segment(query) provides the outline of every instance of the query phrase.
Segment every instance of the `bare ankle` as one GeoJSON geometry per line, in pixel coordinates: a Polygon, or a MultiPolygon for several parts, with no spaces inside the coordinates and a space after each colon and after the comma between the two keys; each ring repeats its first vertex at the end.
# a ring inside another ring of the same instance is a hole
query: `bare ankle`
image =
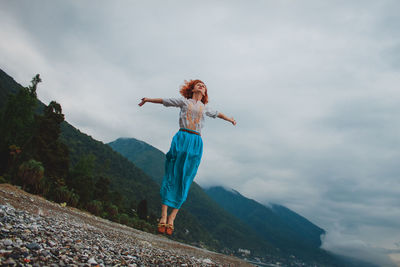
{"type": "Polygon", "coordinates": [[[175,218],[168,217],[168,224],[173,225],[174,225],[174,220],[175,218]]]}

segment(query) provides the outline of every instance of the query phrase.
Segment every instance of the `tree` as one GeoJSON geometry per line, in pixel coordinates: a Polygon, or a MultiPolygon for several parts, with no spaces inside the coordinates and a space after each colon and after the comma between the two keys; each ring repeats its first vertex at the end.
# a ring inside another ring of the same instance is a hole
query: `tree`
{"type": "Polygon", "coordinates": [[[72,188],[73,188],[75,192],[79,195],[80,199],[80,205],[84,207],[87,203],[93,199],[94,184],[93,181],[93,172],[94,166],[95,156],[90,154],[90,155],[84,157],[80,159],[80,160],[74,167],[70,172],[67,181],[67,185],[72,188]]]}
{"type": "Polygon", "coordinates": [[[67,177],[69,169],[69,154],[67,146],[61,142],[59,138],[61,133],[60,125],[64,120],[64,116],[62,113],[61,105],[54,101],[51,101],[49,105],[45,107],[43,115],[36,116],[37,125],[37,129],[34,135],[31,147],[33,151],[34,158],[42,162],[45,168],[45,176],[53,181],[57,179],[63,179],[67,177]]]}
{"type": "Polygon", "coordinates": [[[138,217],[143,220],[147,220],[147,215],[148,211],[147,204],[147,200],[145,199],[141,201],[138,205],[138,217]]]}
{"type": "MultiPolygon", "coordinates": [[[[38,102],[36,95],[37,84],[41,81],[40,76],[38,73],[31,81],[32,85],[28,87],[22,88],[14,95],[9,95],[7,102],[4,108],[0,113],[0,173],[12,172],[12,166],[9,165],[10,159],[10,152],[9,147],[13,145],[22,149],[23,155],[26,159],[30,157],[26,151],[25,147],[31,138],[35,128],[35,123],[34,112],[38,102]]],[[[19,158],[22,158],[20,153],[19,158]]]]}
{"type": "Polygon", "coordinates": [[[110,194],[111,203],[112,203],[117,206],[120,210],[125,210],[125,208],[123,206],[126,202],[124,197],[120,192],[116,191],[112,191],[110,194]]]}
{"type": "Polygon", "coordinates": [[[31,80],[32,85],[28,87],[28,90],[31,96],[32,97],[37,99],[37,92],[36,94],[37,84],[43,81],[41,80],[40,75],[41,74],[37,74],[34,78],[33,76],[32,82],[31,80]]]}
{"type": "Polygon", "coordinates": [[[111,204],[107,204],[105,207],[105,209],[108,215],[108,219],[115,221],[118,219],[118,207],[115,205],[111,204]]]}
{"type": "Polygon", "coordinates": [[[93,198],[97,200],[105,201],[105,202],[110,200],[110,194],[109,190],[110,186],[110,180],[108,177],[100,176],[97,180],[95,184],[93,198]]]}

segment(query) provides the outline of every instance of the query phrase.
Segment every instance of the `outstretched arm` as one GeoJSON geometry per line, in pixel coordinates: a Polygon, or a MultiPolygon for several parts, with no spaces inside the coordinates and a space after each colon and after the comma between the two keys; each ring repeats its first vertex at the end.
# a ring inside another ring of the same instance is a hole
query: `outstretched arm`
{"type": "Polygon", "coordinates": [[[225,120],[230,122],[234,125],[236,125],[236,122],[234,118],[233,117],[229,118],[225,115],[222,113],[218,112],[218,116],[217,117],[225,120]]]}
{"type": "Polygon", "coordinates": [[[139,102],[139,106],[140,106],[144,105],[147,102],[162,104],[163,102],[164,101],[160,98],[142,98],[140,104],[139,102]]]}

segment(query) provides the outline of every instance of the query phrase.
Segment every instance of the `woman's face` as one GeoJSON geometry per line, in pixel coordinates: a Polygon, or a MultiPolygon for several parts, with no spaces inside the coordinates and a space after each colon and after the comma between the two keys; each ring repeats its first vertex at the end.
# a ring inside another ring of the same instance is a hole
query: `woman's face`
{"type": "Polygon", "coordinates": [[[204,83],[200,82],[198,83],[196,83],[194,87],[193,92],[197,92],[195,91],[201,92],[204,97],[206,91],[206,87],[204,83]]]}

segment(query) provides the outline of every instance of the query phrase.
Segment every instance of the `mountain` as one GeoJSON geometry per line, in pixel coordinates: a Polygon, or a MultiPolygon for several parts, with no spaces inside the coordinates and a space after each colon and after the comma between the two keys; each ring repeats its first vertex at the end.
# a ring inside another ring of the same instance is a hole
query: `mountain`
{"type": "MultiPolygon", "coordinates": [[[[340,257],[320,249],[321,241],[320,237],[326,232],[298,214],[283,206],[276,204],[267,207],[255,201],[245,197],[235,190],[227,190],[221,187],[215,187],[204,190],[195,182],[193,182],[187,200],[182,207],[181,212],[191,215],[217,239],[231,249],[236,248],[236,255],[238,248],[247,249],[267,262],[274,263],[279,260],[289,266],[315,266],[361,266],[365,267],[374,265],[357,260],[340,257]]],[[[165,154],[156,148],[140,140],[133,138],[120,138],[107,144],[138,166],[160,184],[164,174],[165,154]]],[[[176,222],[184,220],[181,216],[176,222]]]]}
{"type": "Polygon", "coordinates": [[[0,107],[4,106],[7,100],[8,95],[11,94],[15,94],[22,86],[15,81],[15,80],[0,69],[0,107]]]}
{"type": "Polygon", "coordinates": [[[111,183],[111,187],[127,200],[126,203],[128,204],[133,202],[137,204],[142,200],[146,199],[148,203],[149,209],[152,213],[157,214],[158,208],[158,203],[160,199],[157,189],[158,185],[146,174],[142,170],[106,145],[81,132],[77,129],[68,123],[62,123],[62,129],[61,140],[68,146],[72,165],[74,165],[83,157],[90,154],[95,156],[95,168],[97,175],[102,175],[109,178],[111,183]]]}
{"type": "MultiPolygon", "coordinates": [[[[161,186],[139,167],[109,146],[80,131],[67,122],[62,122],[61,127],[62,132],[60,139],[68,147],[70,164],[72,168],[83,158],[89,155],[94,155],[94,172],[97,177],[107,177],[110,182],[110,187],[114,193],[113,197],[119,199],[124,213],[129,213],[133,209],[137,209],[139,202],[146,200],[151,223],[155,224],[160,212],[161,201],[159,191],[161,186]]],[[[173,238],[180,241],[220,251],[227,249],[231,252],[236,251],[242,245],[255,246],[254,250],[264,252],[265,248],[271,247],[268,243],[258,238],[256,233],[234,217],[226,212],[208,197],[196,184],[192,189],[192,194],[197,196],[198,201],[190,205],[191,209],[181,209],[173,238]],[[215,222],[212,217],[220,218],[215,222]]],[[[0,69],[0,94],[5,96],[17,92],[22,86],[14,81],[15,80],[0,69]]],[[[146,159],[143,163],[149,162],[147,169],[163,169],[163,165],[153,164],[151,159],[146,159]]],[[[39,108],[45,106],[42,102],[38,101],[39,108]]],[[[7,101],[2,99],[1,109],[7,101]]]]}
{"type": "MultiPolygon", "coordinates": [[[[94,166],[94,172],[99,176],[108,178],[115,197],[120,199],[123,212],[128,212],[137,207],[138,202],[146,200],[153,225],[160,210],[160,198],[159,194],[160,184],[163,174],[165,156],[162,152],[151,146],[135,139],[125,139],[120,145],[127,151],[115,152],[111,147],[83,133],[67,122],[63,122],[61,126],[62,131],[61,138],[62,142],[68,146],[70,166],[74,167],[81,159],[89,155],[93,155],[95,159],[94,166]],[[128,149],[132,145],[138,145],[133,149],[128,149]],[[121,155],[131,153],[133,155],[121,155]]],[[[213,199],[197,184],[193,182],[188,199],[179,213],[176,223],[176,231],[173,238],[177,240],[230,254],[237,254],[239,248],[251,250],[253,256],[258,256],[264,259],[282,261],[282,259],[290,259],[290,252],[295,251],[295,246],[289,246],[292,250],[279,249],[273,242],[279,242],[279,237],[272,239],[266,239],[245,222],[226,210],[213,199]]],[[[17,92],[21,86],[0,69],[0,110],[4,105],[8,94],[17,92]]],[[[325,266],[349,266],[338,264],[335,258],[326,253],[326,258],[321,260],[317,254],[313,258],[312,253],[308,256],[310,265],[321,263],[325,266]]],[[[281,216],[292,216],[289,210],[281,209],[281,216]]],[[[315,245],[314,237],[308,241],[311,245],[315,245]]],[[[39,101],[39,107],[46,106],[39,101]]],[[[303,223],[300,219],[299,224],[303,223]]]]}
{"type": "MultiPolygon", "coordinates": [[[[246,249],[257,255],[277,255],[288,258],[293,255],[306,259],[312,263],[316,257],[321,262],[329,264],[335,261],[329,254],[319,248],[321,243],[320,236],[325,231],[283,206],[276,205],[276,211],[269,210],[260,204],[244,197],[237,192],[230,194],[225,194],[217,188],[204,190],[195,182],[193,182],[186,202],[181,209],[187,211],[192,215],[215,236],[219,237],[221,241],[230,238],[223,243],[230,243],[230,247],[246,249]],[[242,217],[252,218],[250,225],[248,220],[243,220],[242,217]],[[296,230],[301,227],[301,231],[296,230]]],[[[114,149],[133,162],[160,184],[164,174],[165,154],[156,148],[140,140],[133,138],[120,138],[108,144],[114,149]]]]}
{"type": "MultiPolygon", "coordinates": [[[[238,219],[247,224],[265,240],[284,251],[291,253],[297,252],[300,248],[304,248],[304,251],[311,250],[318,250],[321,244],[320,236],[326,232],[299,215],[282,206],[274,204],[272,209],[264,206],[251,199],[246,198],[236,191],[228,191],[220,187],[215,187],[204,190],[194,182],[188,197],[187,210],[193,210],[193,205],[199,202],[204,203],[205,199],[212,203],[207,197],[201,195],[205,193],[227,211],[238,219]]],[[[109,144],[111,147],[122,154],[142,169],[148,174],[152,176],[154,180],[160,184],[164,173],[165,154],[152,146],[142,141],[132,138],[120,138],[109,144]]],[[[209,218],[211,216],[204,216],[209,218]]]]}
{"type": "MultiPolygon", "coordinates": [[[[205,193],[212,199],[230,213],[248,225],[270,243],[279,248],[294,251],[301,247],[309,249],[319,249],[321,242],[320,237],[325,231],[294,212],[282,206],[274,204],[271,209],[262,205],[253,200],[246,198],[236,191],[232,190],[228,191],[221,187],[215,187],[203,190],[194,182],[188,199],[189,203],[187,208],[191,210],[194,203],[198,202],[197,198],[208,199],[200,194],[205,193]]],[[[165,153],[142,141],[132,138],[120,138],[108,144],[114,149],[119,152],[142,169],[160,184],[164,173],[165,153]]]]}
{"type": "Polygon", "coordinates": [[[154,147],[140,140],[133,138],[119,138],[112,142],[108,143],[109,146],[116,151],[117,151],[140,168],[147,174],[160,184],[164,175],[165,154],[161,151],[154,147]]]}
{"type": "MultiPolygon", "coordinates": [[[[69,157],[72,167],[84,156],[91,155],[95,155],[95,164],[94,168],[97,175],[108,177],[111,183],[111,188],[121,193],[120,195],[124,198],[127,210],[130,203],[138,203],[144,199],[148,199],[149,210],[154,213],[158,212],[158,203],[160,199],[157,189],[158,185],[146,174],[139,168],[118,153],[117,153],[108,146],[100,142],[81,132],[66,121],[61,123],[61,140],[69,147],[69,157]]],[[[1,94],[0,109],[4,106],[7,99],[7,95],[16,93],[23,86],[16,82],[13,78],[0,69],[0,96],[1,94]]],[[[37,112],[41,112],[46,105],[39,100],[37,112]]]]}
{"type": "Polygon", "coordinates": [[[321,236],[325,234],[325,231],[300,215],[281,205],[273,204],[266,206],[259,203],[242,195],[238,191],[231,189],[227,189],[220,186],[205,189],[206,193],[221,206],[260,234],[265,239],[281,250],[291,254],[291,259],[293,254],[297,258],[311,262],[317,266],[332,266],[365,267],[377,267],[376,265],[357,259],[335,255],[320,248],[321,244],[321,236]]]}
{"type": "Polygon", "coordinates": [[[212,187],[204,190],[209,196],[225,209],[259,233],[262,237],[270,242],[275,246],[283,250],[288,251],[294,254],[299,251],[306,255],[310,251],[319,250],[321,243],[320,236],[326,233],[325,231],[298,214],[281,205],[273,204],[269,207],[263,205],[251,199],[245,197],[235,190],[228,190],[222,187],[212,187]]]}
{"type": "MultiPolygon", "coordinates": [[[[189,191],[187,200],[183,205],[176,221],[177,226],[185,227],[185,218],[183,218],[181,212],[193,218],[201,224],[202,228],[206,229],[220,245],[220,247],[225,249],[229,248],[233,252],[237,252],[238,249],[245,247],[250,249],[259,255],[263,255],[267,251],[273,254],[277,254],[274,248],[266,241],[258,237],[258,234],[232,215],[227,212],[211,199],[197,183],[193,182],[189,191]]],[[[150,176],[160,185],[164,174],[165,154],[156,148],[140,140],[133,138],[120,138],[108,144],[108,145],[134,163],[150,176]]]]}
{"type": "MultiPolygon", "coordinates": [[[[107,177],[110,182],[110,187],[114,194],[114,198],[117,198],[123,208],[121,212],[130,213],[133,209],[137,209],[139,203],[144,200],[147,202],[148,214],[150,218],[150,223],[155,224],[160,212],[160,204],[161,200],[159,192],[160,188],[159,184],[133,163],[107,145],[100,141],[94,139],[65,121],[61,125],[61,141],[68,146],[70,163],[72,168],[83,158],[89,155],[94,155],[94,172],[97,177],[107,177]]],[[[199,224],[197,219],[183,211],[180,215],[184,219],[185,225],[176,229],[174,236],[175,239],[183,242],[195,244],[200,244],[215,250],[223,247],[215,238],[211,236],[207,230],[199,224]]],[[[19,84],[10,76],[0,69],[0,95],[2,96],[0,104],[0,110],[5,104],[7,99],[7,95],[14,94],[24,86],[19,84]]],[[[38,100],[38,112],[41,112],[46,105],[38,100]]],[[[40,94],[40,87],[37,93],[40,94]]]]}

